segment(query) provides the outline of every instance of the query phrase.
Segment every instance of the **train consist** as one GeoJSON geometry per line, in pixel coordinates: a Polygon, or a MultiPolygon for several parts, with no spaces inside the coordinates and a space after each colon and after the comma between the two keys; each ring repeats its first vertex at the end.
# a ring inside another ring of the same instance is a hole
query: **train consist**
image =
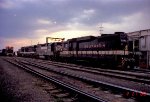
{"type": "Polygon", "coordinates": [[[0,50],[0,55],[3,56],[14,56],[14,52],[13,47],[9,46],[8,46],[4,49],[0,50]]]}
{"type": "Polygon", "coordinates": [[[121,68],[128,67],[129,63],[127,66],[126,62],[132,59],[133,59],[133,54],[127,49],[132,49],[129,47],[131,47],[128,41],[128,35],[123,32],[116,32],[113,34],[102,34],[102,35],[98,37],[92,36],[88,36],[76,38],[69,39],[66,41],[62,42],[58,42],[41,44],[30,46],[22,47],[18,52],[18,56],[28,57],[32,57],[49,59],[53,59],[67,61],[71,61],[82,62],[82,63],[95,65],[119,68],[120,67],[121,68]]]}

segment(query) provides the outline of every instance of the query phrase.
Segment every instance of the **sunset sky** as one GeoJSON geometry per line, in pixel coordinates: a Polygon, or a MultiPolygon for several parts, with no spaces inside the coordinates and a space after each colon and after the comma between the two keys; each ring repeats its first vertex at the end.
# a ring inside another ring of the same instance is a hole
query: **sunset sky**
{"type": "Polygon", "coordinates": [[[46,43],[46,37],[62,37],[67,39],[69,38],[85,36],[90,35],[99,36],[99,28],[102,23],[103,29],[103,33],[113,33],[118,31],[129,32],[147,29],[150,29],[150,0],[0,0],[0,49],[5,48],[5,46],[14,46],[16,51],[19,47],[24,46],[31,45],[39,43],[46,43]]]}

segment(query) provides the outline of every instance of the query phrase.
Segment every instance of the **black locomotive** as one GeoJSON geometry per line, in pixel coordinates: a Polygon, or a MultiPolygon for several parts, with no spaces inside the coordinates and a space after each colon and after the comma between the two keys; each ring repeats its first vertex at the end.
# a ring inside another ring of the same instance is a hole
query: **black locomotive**
{"type": "Polygon", "coordinates": [[[70,39],[67,41],[63,43],[63,50],[64,51],[60,52],[60,57],[63,57],[61,58],[66,59],[66,57],[69,59],[78,61],[82,63],[94,65],[112,66],[123,66],[121,65],[122,59],[126,58],[129,52],[127,50],[128,41],[127,36],[125,33],[121,32],[117,32],[114,34],[103,34],[103,35],[99,37],[89,36],[77,38],[70,39]]]}
{"type": "Polygon", "coordinates": [[[126,61],[131,58],[130,52],[128,49],[129,46],[128,41],[128,35],[123,32],[117,32],[114,34],[102,34],[100,37],[90,36],[75,38],[70,39],[64,42],[60,42],[50,43],[40,44],[32,46],[22,47],[19,52],[18,50],[18,55],[23,56],[33,57],[33,56],[46,58],[47,59],[51,59],[67,61],[75,62],[79,63],[92,65],[105,66],[113,68],[119,67],[122,68],[124,67],[126,61]]]}

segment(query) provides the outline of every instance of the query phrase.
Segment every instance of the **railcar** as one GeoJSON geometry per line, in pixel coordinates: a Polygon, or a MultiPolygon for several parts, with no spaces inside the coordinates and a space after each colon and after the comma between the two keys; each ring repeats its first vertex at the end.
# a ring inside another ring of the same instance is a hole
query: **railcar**
{"type": "Polygon", "coordinates": [[[14,54],[13,47],[10,47],[8,46],[4,49],[0,50],[0,55],[3,56],[14,56],[14,54]]]}
{"type": "Polygon", "coordinates": [[[37,45],[34,45],[30,46],[20,47],[22,48],[18,50],[17,55],[21,57],[35,57],[36,55],[36,51],[37,45]]]}
{"type": "Polygon", "coordinates": [[[0,56],[2,56],[2,50],[0,50],[0,56]]]}
{"type": "Polygon", "coordinates": [[[13,47],[7,46],[6,49],[6,56],[13,56],[14,54],[13,47]]]}
{"type": "Polygon", "coordinates": [[[1,51],[0,49],[0,56],[6,56],[6,49],[2,49],[1,51]]]}
{"type": "Polygon", "coordinates": [[[38,44],[37,47],[36,54],[37,58],[42,58],[49,59],[47,58],[53,55],[53,52],[51,51],[52,47],[51,49],[51,43],[46,43],[44,44],[38,44]]]}
{"type": "Polygon", "coordinates": [[[39,44],[37,45],[36,56],[39,58],[51,59],[55,59],[60,56],[60,52],[62,49],[62,43],[60,42],[54,42],[56,43],[51,43],[39,44]]]}

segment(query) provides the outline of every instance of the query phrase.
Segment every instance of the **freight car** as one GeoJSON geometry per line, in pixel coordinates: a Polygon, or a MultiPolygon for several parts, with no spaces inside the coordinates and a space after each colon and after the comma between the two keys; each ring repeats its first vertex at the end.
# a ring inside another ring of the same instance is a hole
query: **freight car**
{"type": "Polygon", "coordinates": [[[22,47],[19,52],[19,55],[29,57],[36,57],[40,58],[42,57],[48,59],[53,59],[67,61],[73,61],[79,63],[81,62],[82,63],[94,65],[111,67],[115,68],[116,67],[122,67],[126,66],[127,67],[125,62],[129,61],[129,59],[133,58],[132,53],[128,50],[128,46],[129,47],[127,34],[126,34],[123,32],[117,32],[114,34],[104,34],[98,37],[92,36],[90,36],[75,38],[70,39],[64,42],[60,42],[50,43],[40,44],[32,46],[22,47]]]}

